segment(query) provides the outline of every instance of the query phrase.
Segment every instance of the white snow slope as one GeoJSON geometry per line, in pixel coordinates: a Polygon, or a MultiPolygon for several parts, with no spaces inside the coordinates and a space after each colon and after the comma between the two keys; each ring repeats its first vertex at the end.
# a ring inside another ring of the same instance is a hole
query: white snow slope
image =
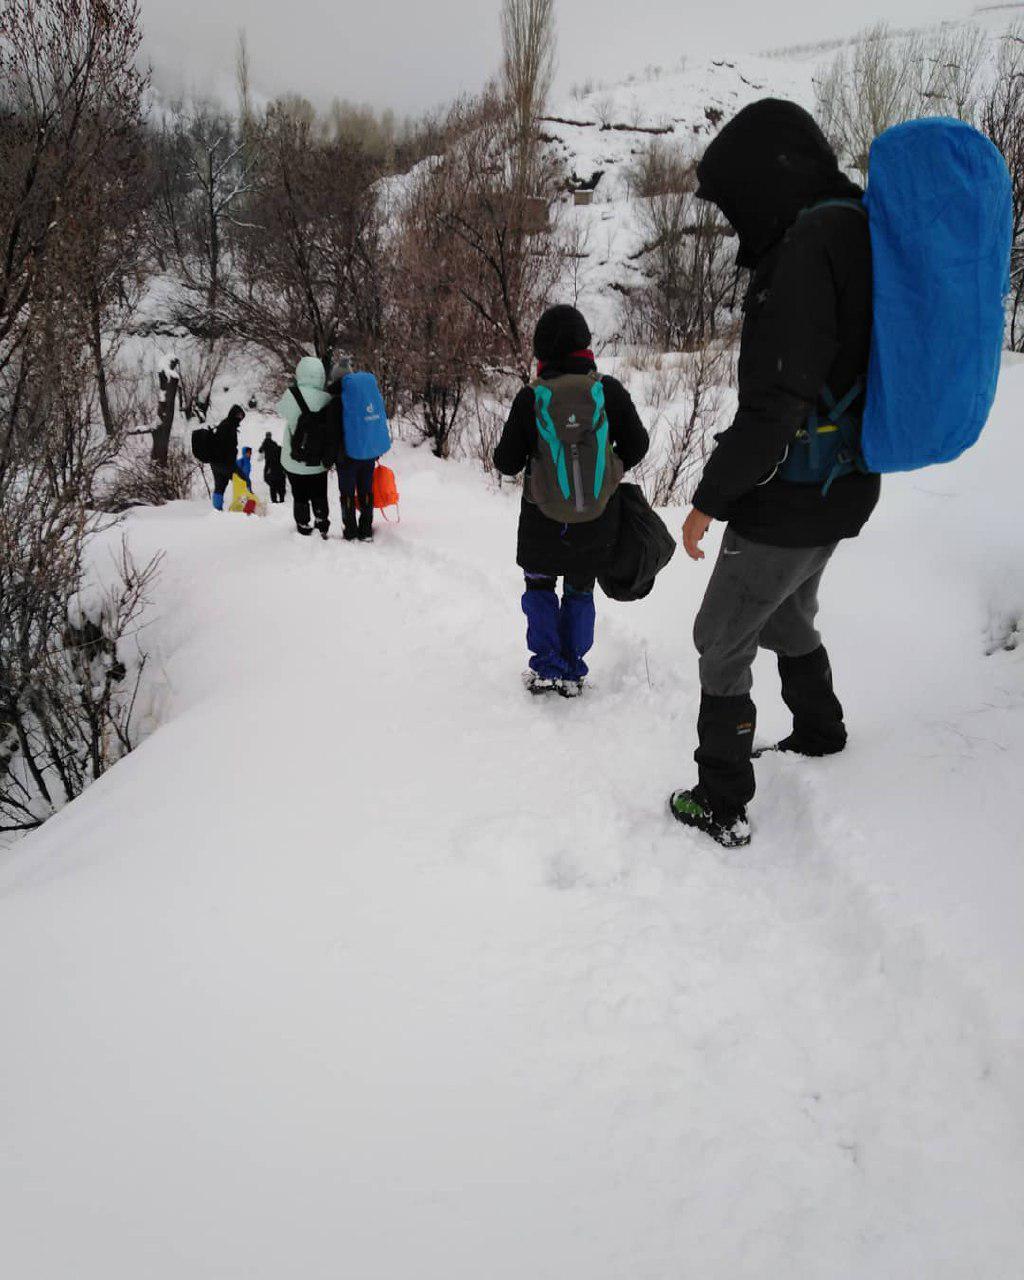
{"type": "MultiPolygon", "coordinates": [[[[580,704],[531,702],[517,683],[524,657],[514,553],[515,494],[488,492],[475,471],[399,449],[404,518],[369,547],[297,539],[283,507],[264,520],[214,514],[198,501],[137,514],[128,525],[136,552],[167,551],[148,643],[167,721],[129,758],[0,863],[0,1274],[13,1280],[336,1280],[1017,1280],[1024,1238],[1024,961],[1020,800],[1024,765],[1024,646],[1010,650],[1024,606],[1024,534],[1020,498],[1024,365],[1007,367],[998,411],[980,446],[951,468],[887,480],[882,505],[862,538],[840,549],[824,591],[822,620],[852,732],[848,753],[832,761],[764,760],[749,850],[729,853],[670,822],[666,794],[691,779],[698,686],[688,631],[710,568],[677,558],[647,603],[601,606],[594,686],[580,704]]],[[[786,728],[771,662],[757,667],[762,737],[786,728]]],[[[252,443],[268,423],[249,417],[252,443]]]]}

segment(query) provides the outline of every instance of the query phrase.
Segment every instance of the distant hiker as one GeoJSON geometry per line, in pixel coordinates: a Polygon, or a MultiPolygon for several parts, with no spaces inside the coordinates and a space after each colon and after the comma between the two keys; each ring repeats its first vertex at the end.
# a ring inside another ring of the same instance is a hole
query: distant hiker
{"type": "Polygon", "coordinates": [[[351,356],[341,355],[331,370],[329,390],[338,397],[340,425],[340,441],[337,460],[337,474],[345,540],[373,541],[374,477],[377,462],[391,447],[391,438],[384,404],[377,381],[372,373],[354,371],[351,356]]]}
{"type": "Polygon", "coordinates": [[[777,747],[812,757],[840,752],[847,742],[842,708],[834,692],[829,657],[815,628],[820,580],[840,539],[857,537],[880,497],[879,475],[841,469],[812,483],[794,483],[779,472],[799,432],[811,424],[843,421],[867,375],[871,321],[871,248],[861,189],[842,175],[832,149],[812,117],[793,103],[766,99],[743,110],[714,138],[698,167],[698,197],[716,204],[739,236],[738,265],[751,270],[739,359],[739,410],[708,460],[682,535],[689,557],[703,559],[699,544],[714,518],[729,522],[695,627],[702,695],[698,723],[698,785],[671,795],[672,816],[731,847],[749,843],[746,806],[756,791],[752,755],[756,718],[750,670],[759,646],[777,653],[783,698],[794,716],[794,730],[777,747]]]}
{"type": "Polygon", "coordinates": [[[264,458],[264,480],[270,491],[271,503],[284,503],[286,495],[286,476],[281,462],[282,452],[281,447],[267,431],[258,451],[264,458]]]}
{"type": "Polygon", "coordinates": [[[304,536],[311,536],[314,524],[323,539],[327,540],[330,524],[327,491],[327,468],[319,462],[303,462],[293,456],[293,442],[297,429],[302,434],[312,418],[329,405],[332,399],[325,389],[326,378],[323,363],[317,357],[305,357],[297,363],[294,383],[284,394],[276,408],[286,423],[281,446],[281,461],[292,490],[293,510],[297,531],[304,536]]]}
{"type": "Polygon", "coordinates": [[[591,348],[591,332],[582,314],[572,306],[560,305],[547,310],[537,323],[533,347],[539,376],[517,394],[493,459],[496,467],[503,475],[514,476],[526,469],[518,533],[517,563],[524,570],[526,587],[521,604],[527,619],[527,643],[531,656],[525,681],[529,692],[579,696],[589,671],[585,659],[593,644],[595,624],[594,590],[596,579],[612,555],[618,538],[621,513],[618,486],[622,475],[643,459],[649,446],[648,434],[626,389],[611,376],[599,377],[591,348]],[[561,601],[556,593],[557,578],[565,579],[561,601]]]}
{"type": "Polygon", "coordinates": [[[251,488],[252,456],[252,451],[251,447],[245,446],[237,461],[236,468],[237,473],[245,480],[247,485],[251,488]]]}
{"type": "Polygon", "coordinates": [[[212,497],[213,507],[220,512],[224,509],[224,495],[233,475],[237,471],[238,453],[238,432],[240,424],[245,418],[245,411],[237,404],[232,406],[227,415],[215,429],[212,455],[210,464],[214,479],[214,489],[212,497]]]}

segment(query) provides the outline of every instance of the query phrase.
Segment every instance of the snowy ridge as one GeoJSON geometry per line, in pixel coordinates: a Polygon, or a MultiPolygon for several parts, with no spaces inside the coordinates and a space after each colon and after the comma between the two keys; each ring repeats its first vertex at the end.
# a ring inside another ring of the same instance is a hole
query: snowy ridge
{"type": "MultiPolygon", "coordinates": [[[[211,514],[202,502],[139,512],[128,526],[137,555],[166,550],[159,605],[146,636],[165,727],[0,864],[0,1111],[4,1273],[33,1280],[329,1277],[516,1280],[713,1278],[1017,1280],[1021,1244],[1024,943],[1019,918],[1024,878],[1016,800],[1024,751],[1024,560],[1018,503],[1024,364],[1008,366],[996,415],[979,446],[953,467],[892,479],[863,538],[841,549],[825,588],[822,619],[853,739],[836,761],[762,761],[751,850],[727,856],[668,819],[668,790],[691,779],[698,686],[688,632],[709,570],[677,557],[647,603],[601,605],[594,687],[581,703],[536,704],[517,687],[523,657],[513,493],[487,493],[476,471],[399,449],[402,517],[372,548],[297,540],[283,507],[263,521],[211,514]]],[[[772,739],[786,724],[771,663],[758,661],[760,736],[772,739]]],[[[243,440],[255,445],[274,420],[250,414],[243,440]]]]}
{"type": "MultiPolygon", "coordinates": [[[[628,191],[627,173],[635,158],[656,139],[697,160],[720,126],[748,104],[768,96],[787,98],[814,111],[814,79],[839,51],[853,44],[853,36],[822,44],[717,59],[691,60],[683,55],[675,69],[649,71],[613,85],[604,85],[557,102],[543,123],[543,133],[576,185],[596,185],[593,205],[561,207],[560,223],[581,245],[586,256],[575,281],[581,306],[592,322],[599,348],[615,343],[619,328],[618,290],[643,283],[643,238],[638,221],[638,205],[628,191]]],[[[918,28],[927,33],[967,26],[978,26],[988,37],[993,63],[999,37],[1024,15],[1022,3],[978,10],[968,19],[918,28]]]]}

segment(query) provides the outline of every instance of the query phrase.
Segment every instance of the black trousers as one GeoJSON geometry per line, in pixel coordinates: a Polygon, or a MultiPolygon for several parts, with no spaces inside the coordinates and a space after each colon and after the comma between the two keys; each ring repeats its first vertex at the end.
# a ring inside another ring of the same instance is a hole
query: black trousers
{"type": "Polygon", "coordinates": [[[373,481],[377,459],[361,460],[345,459],[337,464],[339,490],[344,528],[349,538],[358,532],[364,536],[371,531],[373,519],[373,481]],[[356,513],[356,498],[359,506],[358,523],[356,513]]]}
{"type": "Polygon", "coordinates": [[[266,468],[264,474],[264,480],[269,486],[271,503],[284,503],[286,496],[286,474],[283,468],[272,469],[266,468]]]}
{"type": "Polygon", "coordinates": [[[316,527],[320,532],[326,532],[330,525],[327,490],[327,473],[304,475],[287,472],[292,491],[294,519],[299,528],[310,528],[311,508],[316,527]]]}
{"type": "Polygon", "coordinates": [[[214,480],[214,493],[221,496],[225,493],[234,473],[234,466],[229,466],[225,467],[217,464],[211,464],[211,468],[214,480]]]}

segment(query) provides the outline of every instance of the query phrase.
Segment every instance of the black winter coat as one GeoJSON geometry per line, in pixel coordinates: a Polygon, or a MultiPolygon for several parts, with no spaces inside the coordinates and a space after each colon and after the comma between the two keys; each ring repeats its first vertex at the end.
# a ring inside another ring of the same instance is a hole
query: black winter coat
{"type": "Polygon", "coordinates": [[[764,483],[815,406],[823,385],[840,398],[867,374],[871,326],[871,253],[867,219],[855,210],[839,206],[814,207],[827,199],[858,199],[862,192],[839,173],[835,158],[809,116],[788,104],[768,102],[747,109],[748,125],[730,136],[729,127],[713,142],[699,168],[700,194],[720,206],[740,232],[740,262],[754,267],[745,302],[739,365],[739,408],[731,428],[720,435],[693,500],[695,506],[751,540],[778,546],[819,546],[857,535],[877,504],[880,491],[879,476],[856,474],[835,481],[825,496],[820,486],[792,484],[776,478],[764,483]],[[760,202],[749,190],[750,173],[764,167],[776,153],[781,166],[760,202]],[[765,138],[755,136],[759,108],[767,118],[765,138]]]}
{"type": "MultiPolygon", "coordinates": [[[[617,542],[620,523],[620,495],[614,494],[599,519],[581,524],[564,525],[546,517],[530,499],[528,482],[524,487],[518,532],[517,563],[527,572],[555,576],[571,575],[577,578],[596,578],[607,562],[617,542]]],[[[500,441],[494,453],[494,464],[501,474],[513,477],[528,468],[538,446],[533,389],[525,386],[514,400],[500,441]]],[[[611,444],[627,471],[641,461],[649,447],[649,436],[626,389],[615,378],[602,377],[611,444]]],[[[579,357],[569,357],[543,367],[543,377],[548,378],[595,371],[594,363],[579,357]]]]}
{"type": "Polygon", "coordinates": [[[211,465],[219,469],[233,471],[236,465],[238,453],[238,439],[239,425],[237,421],[229,416],[220,422],[215,429],[215,456],[211,465]]]}
{"type": "Polygon", "coordinates": [[[281,458],[282,454],[281,445],[272,439],[265,439],[261,444],[258,451],[264,458],[265,480],[271,475],[275,475],[283,470],[281,458]]]}

